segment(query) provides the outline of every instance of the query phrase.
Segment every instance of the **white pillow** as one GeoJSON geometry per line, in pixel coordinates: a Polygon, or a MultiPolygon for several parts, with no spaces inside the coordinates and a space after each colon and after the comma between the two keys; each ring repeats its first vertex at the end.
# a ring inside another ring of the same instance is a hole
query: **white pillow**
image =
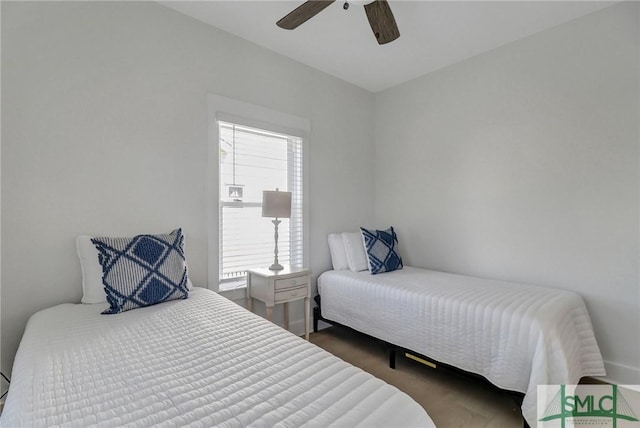
{"type": "Polygon", "coordinates": [[[357,232],[353,233],[342,233],[343,242],[345,249],[349,267],[349,269],[355,272],[368,270],[368,262],[361,233],[357,232]]]}
{"type": "Polygon", "coordinates": [[[80,260],[82,273],[82,282],[83,296],[80,302],[89,304],[106,302],[106,295],[102,281],[103,271],[98,259],[98,251],[91,241],[92,236],[82,235],[77,237],[76,242],[78,256],[80,260]]]}
{"type": "MultiPolygon", "coordinates": [[[[80,302],[89,304],[102,303],[107,303],[106,294],[102,280],[103,275],[103,271],[98,258],[99,253],[95,245],[91,242],[92,236],[80,235],[76,240],[77,253],[81,263],[83,296],[80,302]]],[[[189,277],[187,279],[187,286],[189,290],[193,290],[193,285],[189,277]]]]}
{"type": "Polygon", "coordinates": [[[343,241],[342,235],[337,233],[328,235],[328,242],[331,256],[332,264],[334,270],[345,270],[349,269],[349,265],[345,248],[343,241]]]}

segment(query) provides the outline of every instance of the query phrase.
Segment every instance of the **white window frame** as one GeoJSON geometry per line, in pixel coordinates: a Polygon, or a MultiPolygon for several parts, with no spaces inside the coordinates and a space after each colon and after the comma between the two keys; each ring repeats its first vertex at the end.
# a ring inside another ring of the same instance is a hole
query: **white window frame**
{"type": "Polygon", "coordinates": [[[309,265],[309,197],[308,170],[309,136],[311,129],[311,122],[307,119],[256,105],[209,93],[207,97],[208,113],[208,160],[207,191],[208,255],[208,288],[219,292],[219,272],[220,268],[219,249],[220,230],[219,205],[220,197],[219,172],[219,132],[218,121],[228,122],[302,138],[303,160],[303,259],[305,267],[309,265]]]}
{"type": "MultiPolygon", "coordinates": [[[[304,216],[303,202],[304,192],[303,139],[299,137],[256,128],[250,128],[240,124],[218,120],[218,130],[225,128],[232,133],[226,137],[227,144],[232,142],[235,151],[236,140],[234,135],[238,134],[240,139],[247,138],[253,140],[261,135],[271,141],[274,157],[279,152],[287,157],[279,159],[285,164],[280,166],[286,173],[286,180],[280,183],[280,189],[292,192],[292,215],[280,225],[280,239],[278,244],[280,251],[280,262],[284,264],[288,263],[296,267],[304,267],[304,242],[303,238],[304,216]]],[[[227,175],[227,182],[221,182],[219,206],[220,214],[220,232],[222,238],[219,243],[220,266],[223,271],[226,251],[234,252],[234,244],[242,244],[234,239],[228,241],[229,249],[224,246],[226,221],[233,226],[236,215],[242,216],[245,211],[238,208],[258,208],[257,216],[262,205],[261,195],[255,194],[251,202],[242,198],[233,200],[228,197],[229,186],[238,178],[245,184],[250,184],[241,176],[235,177],[235,155],[232,161],[234,166],[232,179],[227,175]]],[[[264,249],[267,253],[261,255],[267,257],[258,266],[247,260],[239,265],[233,275],[225,278],[222,271],[218,289],[222,291],[243,287],[247,277],[241,274],[249,267],[269,266],[274,257],[273,228],[260,227],[261,237],[260,242],[266,245],[264,249]],[[270,234],[272,238],[265,242],[264,237],[270,234]]],[[[258,183],[252,183],[258,185],[250,191],[275,189],[279,186],[260,188],[258,183]]],[[[222,137],[218,144],[222,154],[222,137]]],[[[237,261],[225,260],[235,266],[237,261]]],[[[248,160],[252,154],[244,152],[248,160]]],[[[220,180],[224,176],[220,170],[220,180]]],[[[264,227],[266,222],[262,221],[264,227]]]]}

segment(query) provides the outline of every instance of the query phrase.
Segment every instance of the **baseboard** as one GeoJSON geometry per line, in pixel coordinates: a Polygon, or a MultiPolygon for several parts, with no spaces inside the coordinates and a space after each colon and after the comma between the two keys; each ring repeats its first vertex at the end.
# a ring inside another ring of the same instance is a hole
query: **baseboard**
{"type": "Polygon", "coordinates": [[[304,336],[305,332],[304,322],[304,318],[297,320],[290,320],[289,327],[289,331],[298,336],[304,336]]]}
{"type": "Polygon", "coordinates": [[[602,377],[594,377],[597,379],[613,384],[622,385],[626,384],[631,385],[636,385],[640,384],[640,368],[626,365],[609,361],[604,361],[604,363],[607,375],[602,377]]]}
{"type": "Polygon", "coordinates": [[[323,321],[319,320],[318,323],[318,331],[332,327],[332,325],[323,321]]]}
{"type": "MultiPolygon", "coordinates": [[[[304,335],[304,319],[298,319],[300,320],[290,321],[290,331],[295,334],[299,336],[304,335]]],[[[318,321],[318,331],[331,327],[331,324],[326,323],[322,321],[318,321]]],[[[313,331],[313,319],[310,320],[309,332],[312,333],[313,331]]]]}

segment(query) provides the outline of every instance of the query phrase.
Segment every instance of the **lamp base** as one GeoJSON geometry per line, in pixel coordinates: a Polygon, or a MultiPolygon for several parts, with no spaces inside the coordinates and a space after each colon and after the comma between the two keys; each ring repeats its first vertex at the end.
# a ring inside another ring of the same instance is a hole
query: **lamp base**
{"type": "Polygon", "coordinates": [[[269,268],[269,270],[274,271],[279,271],[284,269],[284,267],[278,263],[273,263],[269,268]]]}

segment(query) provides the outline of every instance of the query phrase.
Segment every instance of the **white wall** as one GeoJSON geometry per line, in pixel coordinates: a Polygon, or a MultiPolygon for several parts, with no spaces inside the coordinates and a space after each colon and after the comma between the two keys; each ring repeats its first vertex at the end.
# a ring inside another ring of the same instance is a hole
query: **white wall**
{"type": "Polygon", "coordinates": [[[191,274],[197,284],[206,285],[207,271],[207,93],[216,93],[312,120],[310,155],[310,264],[316,275],[330,266],[325,234],[362,225],[397,226],[404,256],[411,265],[572,289],[585,296],[613,380],[640,383],[638,256],[639,223],[638,74],[638,4],[620,5],[503,47],[374,96],[345,83],[150,2],[42,2],[1,2],[2,36],[2,216],[1,326],[3,371],[8,371],[27,317],[43,307],[80,299],[80,268],[75,256],[74,237],[80,233],[121,234],[166,231],[180,224],[186,230],[191,274]],[[375,105],[375,211],[371,144],[375,105]]]}
{"type": "Polygon", "coordinates": [[[207,188],[207,93],[214,93],[310,119],[310,263],[315,275],[330,267],[326,233],[373,221],[372,139],[373,95],[367,92],[151,2],[2,2],[2,307],[2,370],[8,372],[26,321],[33,312],[58,303],[79,301],[81,295],[80,268],[75,252],[74,239],[77,234],[125,234],[168,231],[180,224],[186,232],[190,272],[195,285],[206,285],[207,273],[207,188]]]}
{"type": "Polygon", "coordinates": [[[639,108],[638,3],[627,2],[497,49],[378,94],[376,98],[376,222],[381,228],[391,224],[398,229],[402,253],[410,265],[491,278],[505,279],[574,290],[585,298],[612,381],[640,383],[639,196],[639,108]]]}

